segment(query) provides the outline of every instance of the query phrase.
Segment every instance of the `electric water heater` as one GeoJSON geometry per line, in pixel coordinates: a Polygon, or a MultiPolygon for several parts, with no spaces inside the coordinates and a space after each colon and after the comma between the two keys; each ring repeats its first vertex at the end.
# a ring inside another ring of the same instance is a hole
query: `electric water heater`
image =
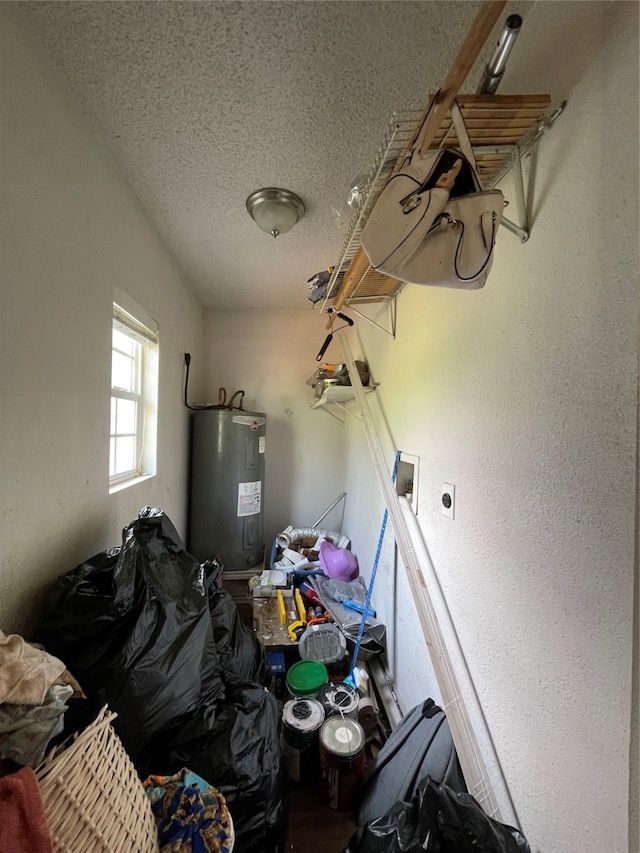
{"type": "Polygon", "coordinates": [[[263,534],[264,467],[266,434],[266,414],[236,409],[214,408],[192,412],[192,427],[189,552],[201,562],[220,555],[226,571],[246,571],[262,562],[264,549],[263,534]]]}

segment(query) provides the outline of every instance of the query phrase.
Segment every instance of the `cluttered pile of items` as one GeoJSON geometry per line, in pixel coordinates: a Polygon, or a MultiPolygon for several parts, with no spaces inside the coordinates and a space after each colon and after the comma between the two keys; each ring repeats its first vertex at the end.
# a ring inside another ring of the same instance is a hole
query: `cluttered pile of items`
{"type": "Polygon", "coordinates": [[[284,766],[291,784],[316,787],[321,802],[333,809],[357,815],[358,827],[343,853],[376,853],[384,851],[411,853],[426,850],[457,853],[529,853],[527,842],[519,830],[490,819],[467,790],[445,713],[429,698],[403,717],[391,732],[370,671],[375,661],[385,655],[386,629],[371,604],[374,574],[366,586],[349,538],[342,533],[316,528],[287,528],[274,539],[267,567],[248,582],[253,594],[254,631],[266,653],[268,689],[284,703],[280,738],[284,766]]]}
{"type": "Polygon", "coordinates": [[[293,782],[323,780],[323,800],[337,810],[350,810],[363,775],[366,743],[383,742],[386,732],[374,695],[370,689],[366,661],[384,650],[386,628],[376,618],[372,608],[366,606],[367,588],[359,573],[357,557],[350,549],[350,540],[340,533],[316,528],[293,529],[290,525],[274,540],[268,569],[252,579],[254,630],[265,651],[270,690],[284,702],[282,737],[283,758],[288,775],[293,782]]]}
{"type": "Polygon", "coordinates": [[[337,811],[358,812],[359,824],[344,853],[394,850],[399,826],[403,824],[403,851],[446,849],[490,853],[527,853],[529,848],[518,831],[487,818],[465,787],[445,715],[430,699],[406,716],[390,735],[367,672],[367,663],[384,652],[386,627],[377,620],[347,536],[326,530],[286,528],[274,541],[267,569],[252,579],[254,631],[241,621],[234,598],[222,587],[222,565],[217,560],[200,563],[188,553],[164,511],[145,507],[123,531],[122,546],[100,553],[58,578],[48,594],[45,611],[30,644],[17,635],[0,635],[0,791],[3,838],[10,839],[12,853],[103,850],[133,853],[232,853],[281,853],[288,824],[288,786],[317,783],[324,803],[337,811]],[[458,847],[424,847],[426,826],[432,838],[458,838],[458,847]]]}
{"type": "Polygon", "coordinates": [[[37,814],[36,801],[42,801],[41,846],[13,846],[12,851],[170,851],[186,850],[260,853],[279,850],[286,828],[286,791],[278,738],[281,714],[280,703],[264,687],[264,653],[252,631],[240,621],[234,599],[221,587],[222,567],[216,562],[200,564],[184,548],[172,523],[161,510],[145,507],[123,532],[122,546],[98,554],[59,578],[48,593],[45,611],[33,639],[54,663],[53,674],[69,669],[75,679],[69,687],[46,686],[44,722],[56,712],[56,725],[49,725],[42,749],[28,754],[18,748],[44,725],[33,727],[21,694],[14,723],[6,722],[0,736],[0,756],[16,762],[0,783],[18,798],[4,811],[14,816],[16,839],[27,833],[37,814]]]}
{"type": "MultiPolygon", "coordinates": [[[[308,380],[306,384],[312,386],[315,398],[320,398],[329,388],[337,386],[351,386],[351,382],[346,364],[341,364],[323,363],[313,374],[308,380]]],[[[364,361],[355,360],[360,380],[363,386],[368,386],[370,381],[370,374],[368,366],[364,361]]]]}

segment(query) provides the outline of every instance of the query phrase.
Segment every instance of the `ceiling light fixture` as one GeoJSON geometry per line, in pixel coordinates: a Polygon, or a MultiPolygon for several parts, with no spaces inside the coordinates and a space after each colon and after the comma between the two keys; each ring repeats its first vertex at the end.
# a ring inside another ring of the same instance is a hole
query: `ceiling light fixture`
{"type": "Polygon", "coordinates": [[[271,234],[274,238],[291,230],[304,214],[305,208],[301,199],[292,192],[285,189],[270,187],[255,191],[247,198],[246,206],[249,213],[261,230],[271,234]]]}

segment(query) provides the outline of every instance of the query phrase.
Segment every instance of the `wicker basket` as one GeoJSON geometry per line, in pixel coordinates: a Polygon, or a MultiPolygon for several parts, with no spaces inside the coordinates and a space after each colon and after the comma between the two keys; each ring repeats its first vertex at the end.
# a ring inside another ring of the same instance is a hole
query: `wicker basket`
{"type": "Polygon", "coordinates": [[[133,765],[110,722],[118,715],[109,711],[105,705],[95,721],[73,740],[66,748],[48,755],[36,771],[46,816],[52,833],[54,853],[158,853],[158,834],[150,803],[133,765]]]}

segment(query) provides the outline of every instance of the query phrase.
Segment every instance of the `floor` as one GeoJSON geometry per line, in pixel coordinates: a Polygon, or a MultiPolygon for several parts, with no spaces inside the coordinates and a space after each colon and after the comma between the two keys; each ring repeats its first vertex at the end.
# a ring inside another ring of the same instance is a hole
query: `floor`
{"type": "Polygon", "coordinates": [[[339,812],[329,807],[322,802],[320,786],[303,786],[290,784],[289,829],[284,853],[327,853],[341,853],[357,827],[355,816],[348,812],[339,812]]]}

